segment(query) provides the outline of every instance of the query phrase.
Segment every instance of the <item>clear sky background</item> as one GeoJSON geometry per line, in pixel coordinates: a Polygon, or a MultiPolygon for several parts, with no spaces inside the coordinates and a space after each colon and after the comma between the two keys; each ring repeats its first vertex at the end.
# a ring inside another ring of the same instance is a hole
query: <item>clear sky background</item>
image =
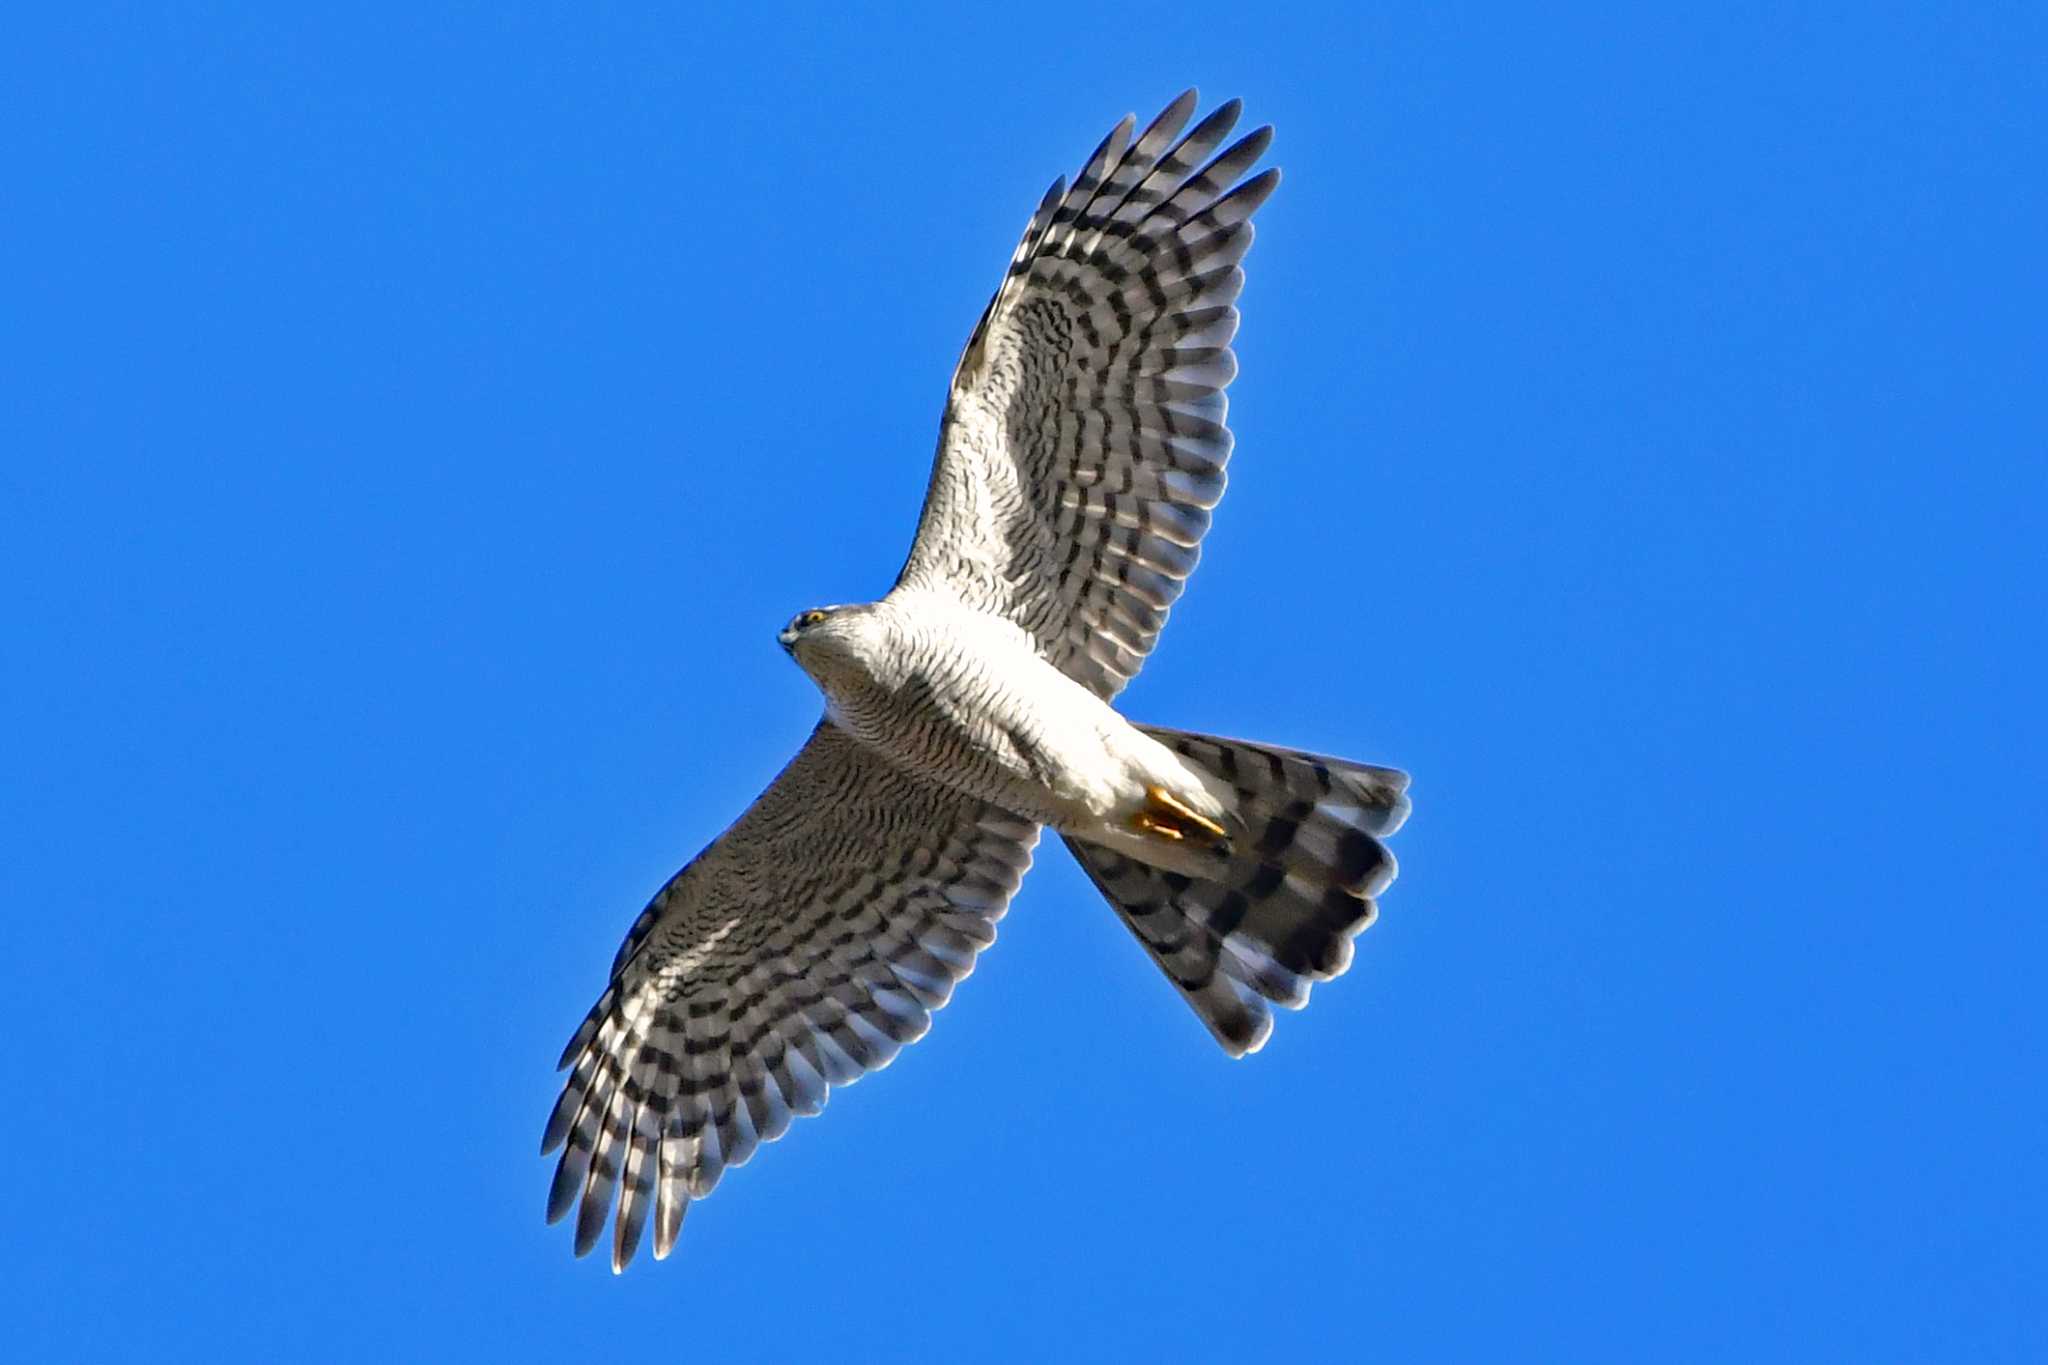
{"type": "Polygon", "coordinates": [[[681,6],[55,7],[13,20],[5,51],[5,377],[0,379],[0,1078],[7,1100],[0,1295],[13,1359],[1092,1358],[1474,1360],[2041,1359],[2044,1331],[2043,881],[2044,104],[2039,6],[1343,6],[1176,5],[1115,11],[950,5],[891,15],[762,9],[740,22],[681,6]],[[924,1042],[737,1172],[691,1217],[675,1259],[615,1278],[541,1221],[553,1063],[645,897],[751,800],[808,731],[818,701],[772,637],[795,609],[884,591],[913,529],[948,371],[1039,194],[1128,109],[1147,117],[1189,82],[1277,125],[1282,184],[1248,261],[1232,484],[1195,583],[1126,708],[1142,719],[1317,748],[1413,770],[1401,875],[1352,967],[1246,1063],[1226,1061],[1055,844],[1047,844],[996,945],[924,1042]]]}

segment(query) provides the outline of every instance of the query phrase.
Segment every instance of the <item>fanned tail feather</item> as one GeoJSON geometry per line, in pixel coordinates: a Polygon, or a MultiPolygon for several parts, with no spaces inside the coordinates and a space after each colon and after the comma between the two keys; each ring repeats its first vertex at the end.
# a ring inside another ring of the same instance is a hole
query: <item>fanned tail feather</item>
{"type": "Polygon", "coordinates": [[[1269,1001],[1292,1009],[1306,1005],[1311,984],[1340,975],[1351,963],[1353,937],[1375,919],[1375,899],[1395,877],[1396,861],[1384,844],[1409,814],[1408,777],[1399,771],[1303,752],[1153,727],[1140,729],[1234,790],[1239,836],[1214,853],[1214,874],[1200,878],[1155,868],[1104,846],[1068,839],[1066,844],[1101,891],[1223,1047],[1235,1057],[1258,1050],[1273,1028],[1269,1001]]]}

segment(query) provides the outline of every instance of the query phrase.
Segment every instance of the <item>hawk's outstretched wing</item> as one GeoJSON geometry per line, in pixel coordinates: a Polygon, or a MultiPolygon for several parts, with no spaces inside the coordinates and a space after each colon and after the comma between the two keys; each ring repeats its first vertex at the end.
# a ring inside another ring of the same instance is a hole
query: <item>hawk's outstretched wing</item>
{"type": "Polygon", "coordinates": [[[1192,89],[1173,102],[1134,142],[1128,117],[1111,132],[1069,188],[1057,180],[1034,214],[999,290],[967,344],[955,373],[926,504],[899,586],[940,589],[1009,618],[1033,634],[1047,658],[1102,697],[1112,697],[1138,671],[1198,558],[1198,545],[1224,487],[1223,467],[1231,448],[1223,390],[1237,372],[1231,348],[1251,216],[1278,183],[1277,169],[1239,181],[1271,142],[1263,127],[1212,157],[1240,116],[1238,101],[1227,102],[1179,138],[1196,102],[1192,89]]]}
{"type": "Polygon", "coordinates": [[[748,1160],[758,1143],[780,1137],[793,1116],[819,1112],[830,1088],[887,1064],[903,1044],[918,1039],[987,944],[1030,862],[1037,826],[892,768],[826,721],[750,809],[661,890],[633,925],[614,963],[611,982],[566,1048],[560,1065],[573,1068],[543,1136],[544,1153],[566,1142],[548,1202],[551,1223],[581,1200],[575,1240],[579,1256],[596,1243],[616,1197],[613,1264],[617,1270],[632,1258],[651,1210],[656,1257],[668,1255],[690,1200],[708,1194],[725,1168],[748,1160]]]}

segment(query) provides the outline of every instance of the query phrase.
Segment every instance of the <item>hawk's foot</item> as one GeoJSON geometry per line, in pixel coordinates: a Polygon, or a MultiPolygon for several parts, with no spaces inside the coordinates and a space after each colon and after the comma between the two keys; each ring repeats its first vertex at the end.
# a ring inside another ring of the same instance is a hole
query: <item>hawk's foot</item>
{"type": "Polygon", "coordinates": [[[1199,847],[1216,848],[1227,852],[1230,846],[1228,834],[1221,825],[1195,811],[1163,787],[1152,785],[1146,788],[1146,805],[1130,817],[1130,826],[1139,833],[1176,842],[1187,842],[1199,847]]]}

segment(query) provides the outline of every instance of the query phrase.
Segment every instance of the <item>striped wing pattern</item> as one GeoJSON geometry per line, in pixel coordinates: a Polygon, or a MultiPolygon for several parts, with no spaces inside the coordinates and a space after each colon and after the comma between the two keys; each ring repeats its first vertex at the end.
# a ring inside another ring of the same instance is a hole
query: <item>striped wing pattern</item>
{"type": "Polygon", "coordinates": [[[708,1194],[724,1172],[825,1104],[830,1089],[888,1064],[903,1045],[919,1038],[986,946],[1030,862],[1037,826],[901,772],[822,721],[805,747],[743,816],[660,891],[634,924],[617,956],[609,984],[562,1054],[569,1075],[543,1136],[543,1153],[563,1148],[547,1205],[550,1223],[577,1207],[576,1251],[594,1247],[614,1206],[613,1268],[629,1263],[652,1215],[656,1257],[670,1252],[690,1201],[708,1194]]]}
{"type": "Polygon", "coordinates": [[[1069,187],[1057,180],[1028,225],[1002,284],[967,343],[955,374],[924,512],[901,583],[942,587],[1031,631],[1047,659],[1107,699],[1140,669],[1195,564],[1212,509],[1222,496],[1231,441],[1224,390],[1237,373],[1232,343],[1252,215],[1278,183],[1277,169],[1243,178],[1270,144],[1271,129],[1262,127],[1218,152],[1239,118],[1239,102],[1225,103],[1182,135],[1197,101],[1190,89],[1133,139],[1130,117],[1110,133],[1069,187]]]}

